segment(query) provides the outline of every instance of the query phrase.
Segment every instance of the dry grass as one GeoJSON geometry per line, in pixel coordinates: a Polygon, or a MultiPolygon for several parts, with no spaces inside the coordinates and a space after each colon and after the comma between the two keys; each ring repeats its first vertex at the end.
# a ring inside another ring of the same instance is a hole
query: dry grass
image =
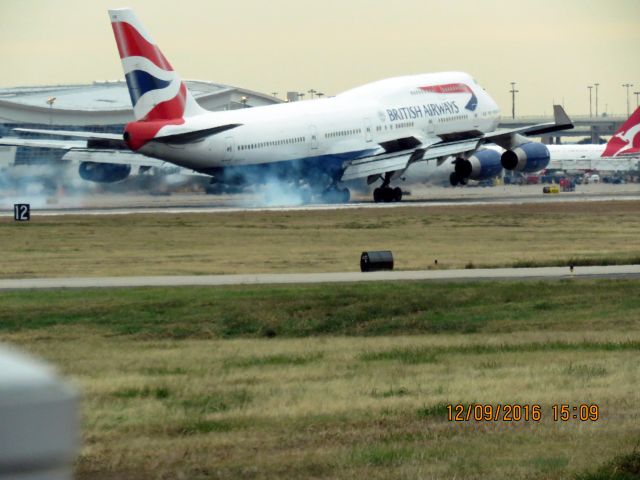
{"type": "Polygon", "coordinates": [[[462,268],[471,262],[475,267],[535,263],[562,263],[572,258],[598,262],[638,261],[640,257],[640,202],[571,202],[558,204],[440,207],[414,207],[304,212],[255,212],[212,214],[188,214],[40,217],[36,215],[29,224],[16,224],[9,218],[0,219],[3,259],[0,265],[0,277],[191,274],[336,271],[358,270],[360,252],[364,250],[389,249],[393,251],[398,269],[422,269],[432,267],[436,258],[440,268],[462,268]]]}
{"type": "Polygon", "coordinates": [[[91,327],[67,326],[4,335],[11,341],[58,364],[64,372],[76,378],[84,392],[84,447],[78,465],[78,478],[475,478],[488,475],[494,478],[562,478],[597,467],[621,452],[629,451],[638,439],[640,366],[637,361],[639,330],[586,333],[568,332],[523,332],[508,334],[444,335],[402,337],[145,341],[127,337],[113,337],[91,327]],[[538,403],[544,408],[541,423],[525,422],[451,423],[446,420],[445,403],[538,403]],[[552,422],[552,403],[598,403],[603,417],[597,422],[552,422]],[[436,352],[408,362],[387,352],[436,352]],[[560,342],[569,346],[556,350],[531,348],[560,342]]]}

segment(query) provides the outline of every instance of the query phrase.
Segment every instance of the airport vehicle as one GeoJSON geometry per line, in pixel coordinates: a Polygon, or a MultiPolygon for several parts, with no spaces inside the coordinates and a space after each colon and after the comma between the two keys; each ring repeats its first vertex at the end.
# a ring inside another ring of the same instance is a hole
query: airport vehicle
{"type": "MultiPolygon", "coordinates": [[[[330,98],[219,112],[208,112],[199,106],[131,9],[126,8],[108,11],[129,90],[136,120],[125,125],[123,136],[83,133],[76,135],[85,139],[86,148],[74,148],[76,155],[90,155],[87,163],[98,179],[100,170],[111,169],[126,176],[130,151],[210,175],[214,184],[256,183],[273,178],[310,190],[313,196],[324,201],[347,202],[351,195],[341,182],[365,177],[369,183],[382,182],[373,192],[374,201],[401,201],[402,189],[390,186],[412,163],[423,162],[439,164],[452,157],[455,167],[450,174],[451,183],[465,183],[470,178],[490,178],[503,168],[527,172],[539,171],[548,165],[550,157],[547,146],[531,140],[531,136],[574,127],[561,106],[554,106],[555,122],[511,129],[497,129],[499,108],[486,91],[468,74],[457,72],[433,73],[386,79],[355,88],[330,98]],[[481,146],[491,141],[506,150],[500,154],[481,146]],[[113,156],[95,155],[96,151],[113,152],[113,156]]],[[[39,130],[44,134],[61,135],[60,131],[39,130]]],[[[137,157],[138,165],[144,167],[149,161],[137,157]]]]}
{"type": "MultiPolygon", "coordinates": [[[[624,171],[635,170],[640,167],[640,108],[637,108],[606,144],[545,145],[551,158],[545,169],[582,175],[586,172],[599,171],[624,171]]],[[[452,185],[457,185],[461,183],[453,174],[459,161],[454,156],[439,165],[431,165],[424,163],[416,163],[409,167],[401,177],[406,183],[425,183],[430,182],[443,183],[448,177],[452,185]]],[[[495,153],[484,153],[496,157],[503,154],[505,150],[501,146],[493,145],[486,145],[484,149],[495,153]]],[[[492,172],[494,176],[502,175],[502,168],[492,172]]],[[[473,176],[469,177],[473,179],[479,179],[473,176]]]]}

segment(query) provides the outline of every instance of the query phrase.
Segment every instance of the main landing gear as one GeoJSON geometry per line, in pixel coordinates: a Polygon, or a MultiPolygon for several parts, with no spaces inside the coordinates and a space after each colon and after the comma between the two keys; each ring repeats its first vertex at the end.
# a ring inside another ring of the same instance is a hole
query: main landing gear
{"type": "Polygon", "coordinates": [[[403,193],[400,187],[391,188],[389,184],[391,179],[392,173],[387,173],[384,177],[383,183],[381,187],[375,188],[373,194],[373,198],[375,203],[386,202],[384,203],[395,202],[400,202],[402,199],[403,193]]]}
{"type": "Polygon", "coordinates": [[[384,203],[393,202],[400,202],[402,199],[402,195],[403,193],[400,187],[392,188],[388,186],[384,187],[375,188],[373,194],[373,198],[375,203],[386,202],[384,203]]]}
{"type": "Polygon", "coordinates": [[[466,185],[468,182],[468,178],[462,177],[457,173],[453,171],[450,175],[450,184],[453,186],[462,185],[466,185]]]}

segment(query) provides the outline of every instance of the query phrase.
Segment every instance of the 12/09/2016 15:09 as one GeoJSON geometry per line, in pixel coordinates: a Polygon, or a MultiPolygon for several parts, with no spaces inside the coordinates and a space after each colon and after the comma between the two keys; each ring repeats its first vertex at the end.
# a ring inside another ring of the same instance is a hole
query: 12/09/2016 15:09
{"type": "MultiPolygon", "coordinates": [[[[447,421],[504,421],[508,422],[529,421],[539,422],[543,417],[543,410],[541,404],[447,404],[447,421]]],[[[552,404],[551,411],[553,421],[565,421],[574,420],[595,422],[600,419],[600,407],[596,404],[587,404],[583,403],[579,405],[563,404],[552,404]]]]}

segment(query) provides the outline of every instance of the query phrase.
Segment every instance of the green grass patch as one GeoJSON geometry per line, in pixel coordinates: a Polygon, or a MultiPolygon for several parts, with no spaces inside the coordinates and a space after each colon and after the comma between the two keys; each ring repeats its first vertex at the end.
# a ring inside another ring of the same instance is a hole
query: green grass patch
{"type": "Polygon", "coordinates": [[[413,448],[406,446],[398,446],[382,444],[375,444],[370,446],[358,448],[353,451],[352,456],[353,462],[360,465],[364,465],[374,467],[396,467],[401,465],[406,462],[410,461],[415,454],[413,448]]]}
{"type": "Polygon", "coordinates": [[[408,389],[404,387],[393,388],[393,387],[383,391],[379,391],[376,389],[372,390],[371,395],[372,397],[377,398],[404,397],[410,394],[408,389]]]}
{"type": "Polygon", "coordinates": [[[197,418],[195,419],[188,419],[181,424],[175,427],[171,433],[176,433],[183,436],[209,434],[213,432],[228,432],[233,429],[233,425],[227,421],[214,420],[197,418]]]}
{"type": "Polygon", "coordinates": [[[437,359],[431,348],[421,348],[412,347],[408,348],[398,348],[377,352],[365,352],[359,356],[360,360],[365,361],[398,361],[402,363],[409,364],[436,363],[437,359]]]}
{"type": "MultiPolygon", "coordinates": [[[[625,330],[636,323],[640,309],[640,280],[582,280],[578,282],[568,280],[556,282],[473,282],[469,283],[405,282],[332,285],[223,287],[149,288],[78,290],[16,291],[0,292],[0,334],[59,326],[80,325],[98,327],[108,334],[134,336],[143,339],[230,338],[243,337],[300,337],[324,335],[372,336],[402,334],[473,333],[509,332],[540,330],[585,331],[611,328],[625,330]]],[[[247,364],[289,363],[308,360],[275,357],[271,359],[250,359],[247,364]]],[[[416,352],[401,353],[409,362],[416,352]]]]}
{"type": "Polygon", "coordinates": [[[581,377],[586,379],[590,379],[596,377],[604,376],[608,373],[606,368],[601,366],[593,365],[575,364],[572,362],[565,368],[564,368],[562,373],[574,377],[581,377]]]}
{"type": "Polygon", "coordinates": [[[213,392],[206,395],[196,396],[192,396],[179,402],[179,406],[185,409],[189,415],[198,414],[207,414],[221,412],[245,407],[251,403],[253,399],[252,395],[245,389],[239,389],[226,392],[213,392]]]}
{"type": "Polygon", "coordinates": [[[144,368],[139,372],[145,375],[154,376],[158,376],[185,375],[189,372],[185,369],[180,367],[147,367],[149,368],[144,368]]]}
{"type": "Polygon", "coordinates": [[[426,405],[417,410],[417,414],[418,418],[423,419],[429,419],[434,418],[439,419],[443,419],[447,418],[448,413],[450,404],[444,403],[438,403],[431,405],[426,405]]]}
{"type": "MultiPolygon", "coordinates": [[[[486,344],[451,346],[441,347],[437,346],[421,347],[396,348],[374,352],[368,351],[359,355],[359,359],[366,362],[375,361],[398,361],[406,364],[437,363],[439,355],[450,355],[461,354],[465,355],[494,354],[554,351],[640,351],[640,341],[608,342],[596,342],[586,341],[573,343],[557,341],[553,342],[533,342],[517,344],[504,344],[494,345],[486,344]]],[[[581,376],[597,376],[606,375],[606,370],[601,367],[569,364],[563,371],[563,373],[581,376]]],[[[497,368],[498,364],[492,361],[482,363],[481,368],[497,368]]]]}
{"type": "Polygon", "coordinates": [[[618,456],[593,472],[581,474],[576,476],[576,480],[636,480],[640,478],[640,450],[636,449],[633,452],[618,456]]]}
{"type": "Polygon", "coordinates": [[[167,399],[172,395],[169,389],[165,387],[157,387],[153,388],[147,387],[143,388],[129,388],[117,390],[112,394],[115,398],[124,399],[149,398],[153,398],[161,400],[167,399]]]}
{"type": "Polygon", "coordinates": [[[308,354],[296,355],[279,354],[266,356],[254,356],[232,359],[223,362],[226,367],[232,367],[245,368],[259,366],[292,366],[305,365],[309,363],[321,360],[324,356],[322,352],[308,354]]]}

